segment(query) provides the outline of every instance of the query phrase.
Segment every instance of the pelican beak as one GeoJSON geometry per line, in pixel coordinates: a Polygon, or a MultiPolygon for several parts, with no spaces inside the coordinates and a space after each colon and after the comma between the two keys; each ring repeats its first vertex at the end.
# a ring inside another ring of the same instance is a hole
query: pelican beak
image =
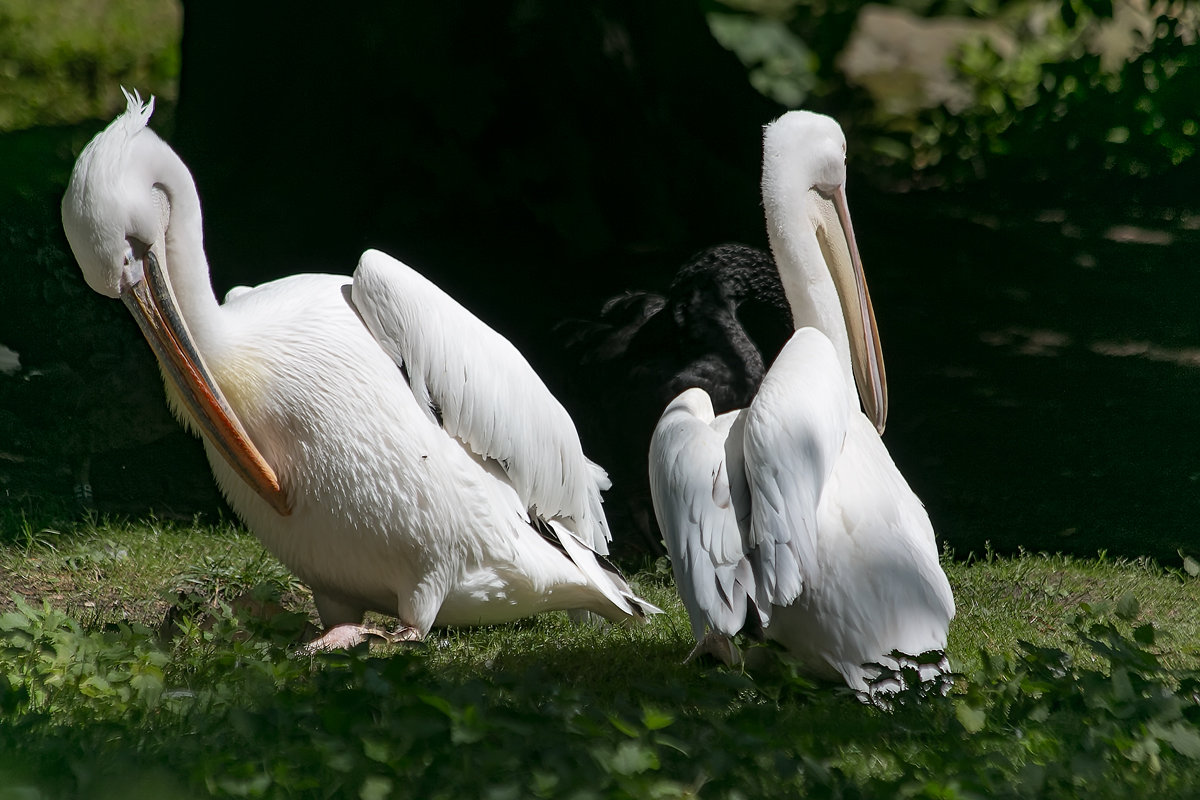
{"type": "Polygon", "coordinates": [[[145,278],[121,292],[121,298],[137,322],[166,375],[204,436],[214,445],[242,479],[254,489],[280,515],[287,516],[292,512],[274,471],[251,440],[206,367],[183,321],[168,282],[152,249],[148,249],[143,262],[145,278]]]}
{"type": "Polygon", "coordinates": [[[840,242],[822,242],[830,272],[835,282],[847,328],[855,379],[864,411],[880,434],[884,431],[887,413],[887,391],[885,371],[877,326],[849,214],[844,184],[834,190],[831,197],[840,227],[840,242]]]}

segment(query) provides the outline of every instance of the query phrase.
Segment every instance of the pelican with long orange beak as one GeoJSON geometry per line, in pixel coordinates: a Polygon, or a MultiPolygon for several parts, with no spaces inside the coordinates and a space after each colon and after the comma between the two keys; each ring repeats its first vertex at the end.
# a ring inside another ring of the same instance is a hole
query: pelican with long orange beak
{"type": "Polygon", "coordinates": [[[230,293],[223,305],[213,296],[204,249],[200,203],[192,176],[182,161],[147,125],[154,105],[127,93],[128,109],[88,144],[76,162],[61,208],[65,232],[88,285],[104,296],[122,299],[138,322],[162,368],[170,404],[182,422],[201,436],[217,483],[233,509],[272,552],[310,586],[326,633],[316,647],[345,646],[363,639],[362,616],[372,609],[398,618],[397,638],[421,639],[434,625],[492,624],[554,609],[590,611],[611,620],[639,620],[658,610],[639,598],[603,557],[610,537],[599,494],[609,485],[604,470],[585,458],[572,420],[513,346],[417,272],[379,251],[363,252],[354,275],[300,274],[230,293]]]}

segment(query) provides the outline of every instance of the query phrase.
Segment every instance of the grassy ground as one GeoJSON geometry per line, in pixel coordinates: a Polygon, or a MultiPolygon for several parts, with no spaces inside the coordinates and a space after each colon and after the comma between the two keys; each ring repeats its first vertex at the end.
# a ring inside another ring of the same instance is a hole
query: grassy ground
{"type": "MultiPolygon", "coordinates": [[[[9,520],[0,548],[0,610],[12,609],[14,593],[34,602],[45,601],[92,625],[125,621],[157,627],[181,593],[198,592],[214,602],[228,602],[265,580],[284,587],[284,604],[317,620],[310,594],[249,533],[235,525],[212,526],[155,520],[128,521],[104,519],[55,527],[32,525],[19,518],[9,520]]],[[[1019,639],[1051,645],[1064,641],[1073,615],[1084,605],[1101,609],[1132,601],[1137,607],[1136,619],[1162,627],[1167,637],[1162,644],[1175,665],[1200,666],[1200,582],[1181,568],[1165,568],[1149,560],[1080,559],[1058,555],[1028,554],[1007,558],[987,553],[962,559],[944,558],[959,612],[951,630],[949,652],[955,666],[966,671],[979,665],[979,651],[1013,652],[1019,639]]],[[[685,613],[671,583],[668,564],[662,560],[636,575],[635,586],[668,613],[639,633],[578,628],[565,621],[565,616],[549,615],[556,623],[534,623],[466,631],[440,631],[437,653],[447,653],[445,661],[477,668],[492,659],[535,647],[533,641],[560,627],[567,637],[591,647],[607,637],[626,635],[645,646],[649,637],[686,655],[691,639],[685,613]]]]}
{"type": "Polygon", "coordinates": [[[927,797],[1190,796],[1198,787],[1200,661],[1195,650],[1200,580],[1151,563],[1031,555],[945,560],[959,606],[948,649],[961,678],[947,695],[914,688],[885,709],[862,703],[844,688],[812,685],[771,653],[750,674],[681,661],[691,645],[686,619],[663,564],[635,575],[636,588],[668,612],[644,627],[578,626],[556,613],[505,626],[437,632],[423,645],[306,658],[294,648],[313,612],[310,596],[247,533],[233,526],[98,520],[51,529],[9,519],[0,544],[0,798],[83,797],[795,797],[927,797]],[[242,606],[237,599],[256,587],[257,603],[242,606]]]}

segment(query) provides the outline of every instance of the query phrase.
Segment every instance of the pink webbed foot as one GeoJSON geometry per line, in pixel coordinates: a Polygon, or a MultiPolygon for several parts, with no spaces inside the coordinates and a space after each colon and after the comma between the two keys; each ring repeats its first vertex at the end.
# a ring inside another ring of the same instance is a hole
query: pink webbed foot
{"type": "Polygon", "coordinates": [[[321,636],[305,645],[302,649],[306,654],[343,649],[349,649],[375,638],[387,643],[409,642],[414,643],[422,641],[423,637],[417,629],[409,626],[401,625],[391,632],[371,626],[352,623],[342,623],[328,628],[321,636]]]}

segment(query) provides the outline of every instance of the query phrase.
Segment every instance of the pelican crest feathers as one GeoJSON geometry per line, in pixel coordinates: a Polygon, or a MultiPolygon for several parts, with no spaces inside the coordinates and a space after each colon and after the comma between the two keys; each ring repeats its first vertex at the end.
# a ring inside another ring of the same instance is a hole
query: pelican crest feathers
{"type": "Polygon", "coordinates": [[[154,110],[155,98],[152,94],[146,103],[141,100],[140,93],[135,89],[132,93],[123,87],[120,88],[127,101],[126,111],[119,118],[123,127],[128,134],[132,134],[146,127],[154,110]]]}

